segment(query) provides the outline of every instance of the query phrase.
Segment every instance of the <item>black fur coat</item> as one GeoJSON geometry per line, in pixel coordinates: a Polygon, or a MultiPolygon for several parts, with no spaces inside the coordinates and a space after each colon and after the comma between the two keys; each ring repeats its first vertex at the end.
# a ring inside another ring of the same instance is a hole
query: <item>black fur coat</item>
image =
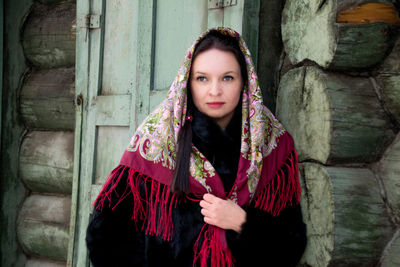
{"type": "MultiPolygon", "coordinates": [[[[173,238],[171,242],[164,241],[158,237],[145,235],[131,218],[133,206],[133,197],[129,196],[122,201],[113,209],[108,208],[110,204],[106,202],[102,211],[94,210],[87,231],[86,240],[90,259],[95,266],[193,266],[193,247],[203,225],[203,217],[200,212],[199,202],[194,202],[182,197],[177,206],[172,212],[173,220],[173,238]]],[[[275,217],[264,211],[254,208],[250,205],[244,208],[248,216],[240,234],[231,230],[227,230],[227,240],[234,259],[235,266],[295,266],[300,259],[304,251],[306,243],[306,232],[299,205],[286,207],[279,215],[275,217]]],[[[240,138],[241,114],[237,111],[225,132],[210,119],[196,110],[192,125],[193,137],[193,143],[207,158],[212,164],[221,178],[226,191],[230,191],[234,181],[237,170],[240,150],[240,138]]],[[[126,179],[121,179],[116,191],[120,190],[121,195],[126,187],[126,179]]],[[[111,207],[120,199],[115,193],[111,198],[111,207]]],[[[127,172],[121,175],[127,176],[127,172]]]]}

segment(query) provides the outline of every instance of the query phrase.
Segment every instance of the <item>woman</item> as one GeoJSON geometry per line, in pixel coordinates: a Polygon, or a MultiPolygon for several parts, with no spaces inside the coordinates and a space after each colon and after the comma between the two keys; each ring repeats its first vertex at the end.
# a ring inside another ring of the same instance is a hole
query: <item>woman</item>
{"type": "Polygon", "coordinates": [[[206,31],[189,50],[166,99],[148,116],[137,130],[122,158],[119,166],[111,173],[95,203],[95,209],[88,227],[86,240],[93,266],[295,266],[303,253],[306,244],[305,229],[299,204],[300,190],[298,178],[297,157],[291,137],[263,104],[255,72],[248,49],[238,33],[230,29],[222,27],[206,31]]]}

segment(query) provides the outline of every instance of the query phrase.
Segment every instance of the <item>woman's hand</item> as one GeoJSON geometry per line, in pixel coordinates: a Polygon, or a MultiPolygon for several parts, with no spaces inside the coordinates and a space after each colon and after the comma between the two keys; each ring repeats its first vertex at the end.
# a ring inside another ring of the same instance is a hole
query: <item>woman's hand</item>
{"type": "Polygon", "coordinates": [[[243,224],[246,220],[246,212],[237,204],[230,200],[225,200],[217,197],[211,194],[205,194],[200,202],[200,206],[202,207],[201,212],[204,217],[204,221],[209,224],[219,227],[226,230],[230,229],[240,233],[243,224]]]}

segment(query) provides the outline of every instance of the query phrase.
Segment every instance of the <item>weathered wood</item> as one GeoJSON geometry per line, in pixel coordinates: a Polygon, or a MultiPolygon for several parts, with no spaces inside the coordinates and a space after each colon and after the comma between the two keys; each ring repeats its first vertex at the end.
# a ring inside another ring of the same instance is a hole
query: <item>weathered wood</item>
{"type": "Polygon", "coordinates": [[[66,262],[55,261],[40,259],[29,259],[24,266],[27,267],[64,267],[66,266],[66,262]]]}
{"type": "MultiPolygon", "coordinates": [[[[368,23],[361,24],[337,23],[337,14],[341,11],[337,6],[345,7],[359,5],[366,1],[349,0],[343,1],[336,0],[332,1],[306,0],[305,1],[287,0],[282,15],[282,36],[285,49],[293,65],[297,64],[305,60],[309,60],[314,61],[321,66],[325,68],[339,69],[358,68],[365,68],[373,66],[381,62],[386,55],[392,44],[392,37],[390,25],[391,20],[380,19],[376,21],[376,16],[369,13],[373,18],[367,16],[362,19],[366,22],[370,19],[368,23]],[[378,22],[370,23],[373,20],[378,22]]],[[[394,4],[386,0],[385,3],[389,8],[384,10],[388,13],[393,12],[394,4]]],[[[399,21],[397,16],[395,22],[399,21]]]]}
{"type": "Polygon", "coordinates": [[[384,186],[386,193],[388,203],[394,214],[397,218],[398,223],[400,223],[400,173],[400,135],[399,133],[394,141],[385,152],[378,164],[376,164],[376,174],[381,180],[384,186]]]}
{"type": "Polygon", "coordinates": [[[378,22],[385,22],[389,24],[400,24],[400,21],[398,16],[397,11],[394,5],[381,2],[375,3],[371,2],[367,2],[355,7],[356,8],[351,8],[338,12],[337,18],[337,22],[341,23],[364,24],[378,22]]]}
{"type": "Polygon", "coordinates": [[[21,114],[27,127],[31,129],[71,130],[73,130],[75,125],[74,92],[75,88],[74,84],[75,74],[75,69],[71,68],[67,69],[63,68],[39,70],[34,71],[26,78],[26,82],[22,87],[20,99],[21,107],[21,114]]]}
{"type": "Polygon", "coordinates": [[[20,154],[20,175],[26,186],[31,190],[36,192],[61,193],[70,194],[72,187],[73,154],[74,140],[73,132],[56,132],[35,131],[27,133],[22,143],[20,154]]]}
{"type": "Polygon", "coordinates": [[[24,49],[25,55],[30,62],[34,65],[42,68],[65,67],[74,67],[75,59],[76,21],[75,17],[76,9],[76,4],[72,2],[63,2],[56,5],[48,5],[36,4],[33,9],[26,22],[22,37],[22,42],[24,49]]]}
{"type": "Polygon", "coordinates": [[[41,3],[44,4],[54,4],[62,2],[68,2],[66,1],[73,2],[75,1],[73,0],[36,0],[36,1],[41,3]]]}
{"type": "Polygon", "coordinates": [[[70,218],[71,202],[71,197],[68,195],[51,195],[31,194],[24,202],[22,208],[19,215],[20,219],[25,220],[32,220],[60,224],[67,226],[69,223],[70,218]]]}
{"type": "Polygon", "coordinates": [[[281,56],[283,49],[281,30],[281,17],[284,1],[278,0],[269,0],[267,1],[260,1],[259,22],[259,34],[258,59],[257,70],[260,86],[262,90],[263,102],[270,110],[274,111],[276,104],[276,97],[279,81],[279,71],[281,56]]]}
{"type": "Polygon", "coordinates": [[[290,70],[282,77],[277,96],[277,116],[292,135],[301,161],[309,159],[315,160],[325,164],[357,162],[371,162],[379,159],[385,149],[394,137],[391,123],[382,109],[379,102],[370,79],[357,77],[351,77],[335,73],[325,72],[315,67],[301,67],[290,70]]]}
{"type": "Polygon", "coordinates": [[[400,228],[399,228],[391,241],[390,241],[386,250],[383,254],[381,261],[381,265],[379,266],[386,267],[396,267],[400,266],[400,228]]]}
{"type": "Polygon", "coordinates": [[[56,260],[66,261],[67,256],[68,244],[68,227],[59,225],[30,220],[21,220],[17,226],[17,233],[20,243],[24,250],[28,255],[35,255],[51,259],[56,260]]]}
{"type": "Polygon", "coordinates": [[[380,86],[382,98],[388,110],[393,116],[399,125],[400,123],[400,36],[399,36],[393,49],[378,70],[378,74],[376,78],[380,86]]]}
{"type": "Polygon", "coordinates": [[[27,198],[22,207],[18,219],[17,232],[20,243],[28,255],[34,255],[55,260],[66,260],[68,247],[68,228],[71,200],[70,196],[53,196],[39,195],[35,194],[27,198]]]}
{"type": "Polygon", "coordinates": [[[25,128],[18,113],[19,105],[19,91],[21,82],[21,78],[29,67],[24,56],[21,42],[21,35],[20,28],[26,14],[28,14],[32,5],[32,0],[20,0],[16,1],[1,1],[4,10],[1,23],[4,28],[3,42],[2,45],[4,49],[3,66],[3,83],[1,105],[2,110],[1,131],[1,145],[0,196],[0,266],[23,266],[27,258],[19,247],[16,232],[16,220],[19,209],[28,191],[19,177],[18,173],[20,141],[24,134],[25,128]]]}
{"type": "Polygon", "coordinates": [[[372,172],[368,169],[327,167],[313,163],[302,163],[300,167],[302,187],[302,198],[301,203],[303,211],[304,220],[307,226],[308,243],[301,263],[307,266],[376,266],[380,258],[382,252],[393,233],[389,218],[385,211],[385,206],[381,197],[379,186],[372,172]]]}

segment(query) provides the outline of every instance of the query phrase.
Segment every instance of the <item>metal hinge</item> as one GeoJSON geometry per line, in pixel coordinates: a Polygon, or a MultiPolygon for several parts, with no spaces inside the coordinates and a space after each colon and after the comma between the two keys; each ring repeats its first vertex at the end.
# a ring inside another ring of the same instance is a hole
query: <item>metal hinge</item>
{"type": "Polygon", "coordinates": [[[86,22],[85,24],[87,28],[91,29],[100,28],[100,25],[101,15],[91,14],[87,14],[85,18],[86,18],[86,22]]]}
{"type": "Polygon", "coordinates": [[[215,9],[222,8],[230,6],[234,6],[237,5],[237,0],[209,0],[208,3],[208,9],[215,9]]]}

